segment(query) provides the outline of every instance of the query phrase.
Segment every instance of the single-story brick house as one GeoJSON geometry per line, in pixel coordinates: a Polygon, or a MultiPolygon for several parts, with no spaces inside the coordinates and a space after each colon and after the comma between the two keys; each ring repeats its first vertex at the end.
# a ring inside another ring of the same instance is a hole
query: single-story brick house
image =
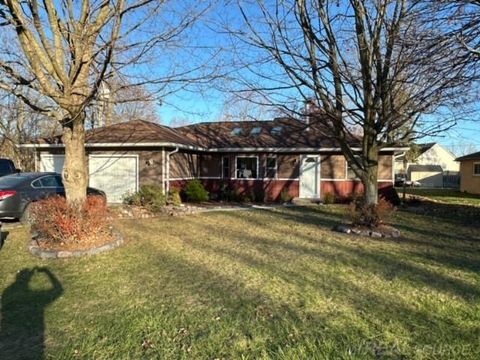
{"type": "Polygon", "coordinates": [[[475,153],[469,154],[458,158],[455,160],[460,162],[460,190],[463,192],[467,192],[473,194],[480,194],[480,151],[475,153]]]}
{"type": "MultiPolygon", "coordinates": [[[[362,190],[362,185],[348,165],[335,140],[325,135],[320,126],[289,118],[279,118],[269,121],[216,122],[202,123],[175,128],[138,120],[113,125],[88,131],[86,137],[86,149],[89,167],[89,185],[106,191],[109,202],[119,202],[126,193],[137,191],[142,184],[161,184],[166,192],[171,188],[182,188],[190,179],[200,179],[212,194],[219,194],[222,188],[228,187],[239,193],[263,193],[266,199],[272,201],[279,200],[282,191],[293,197],[320,199],[327,193],[332,192],[339,198],[346,198],[362,190]]],[[[63,167],[64,149],[60,136],[49,139],[41,139],[35,143],[22,145],[35,149],[37,171],[52,171],[61,172],[63,167]]],[[[385,193],[393,188],[393,167],[394,155],[407,149],[401,148],[383,148],[379,161],[379,188],[385,193]]]]}

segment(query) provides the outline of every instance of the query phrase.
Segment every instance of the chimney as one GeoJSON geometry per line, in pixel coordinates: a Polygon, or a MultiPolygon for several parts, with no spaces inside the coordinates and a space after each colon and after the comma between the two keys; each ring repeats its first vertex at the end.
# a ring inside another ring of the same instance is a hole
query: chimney
{"type": "MultiPolygon", "coordinates": [[[[314,99],[309,98],[311,99],[306,99],[304,102],[304,108],[303,112],[304,116],[304,122],[308,125],[309,125],[312,119],[312,117],[319,113],[319,108],[315,103],[314,99]]],[[[309,131],[310,127],[307,127],[306,130],[309,131]]]]}

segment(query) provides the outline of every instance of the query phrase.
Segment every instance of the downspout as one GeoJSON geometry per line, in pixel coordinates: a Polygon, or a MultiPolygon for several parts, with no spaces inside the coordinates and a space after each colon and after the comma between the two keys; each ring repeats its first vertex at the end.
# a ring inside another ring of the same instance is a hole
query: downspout
{"type": "Polygon", "coordinates": [[[166,164],[165,149],[166,148],[162,147],[162,170],[161,174],[162,188],[163,194],[165,194],[166,186],[166,177],[165,179],[166,173],[166,164]]]}
{"type": "Polygon", "coordinates": [[[167,178],[166,185],[166,193],[167,195],[170,190],[170,156],[178,152],[179,150],[178,146],[172,151],[167,153],[167,160],[166,165],[167,163],[166,176],[166,180],[167,178]]]}

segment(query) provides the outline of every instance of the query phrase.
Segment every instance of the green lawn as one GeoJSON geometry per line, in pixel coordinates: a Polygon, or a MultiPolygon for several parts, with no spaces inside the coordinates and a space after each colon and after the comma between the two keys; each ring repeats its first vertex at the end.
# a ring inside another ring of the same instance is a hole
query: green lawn
{"type": "MultiPolygon", "coordinates": [[[[480,195],[477,195],[465,193],[458,190],[450,189],[421,188],[407,188],[406,193],[408,194],[421,196],[444,202],[451,204],[465,205],[472,206],[476,206],[480,207],[480,195]]],[[[397,188],[397,191],[400,197],[402,196],[403,192],[403,188],[397,188]]]]}
{"type": "Polygon", "coordinates": [[[330,232],[331,227],[344,217],[345,208],[340,206],[318,206],[307,208],[210,213],[184,217],[123,221],[117,225],[128,239],[127,245],[110,253],[88,258],[46,261],[32,257],[26,250],[27,229],[12,229],[0,253],[0,286],[1,302],[0,359],[163,359],[477,359],[480,340],[480,236],[478,216],[471,218],[440,217],[398,212],[394,220],[396,226],[403,231],[404,238],[393,240],[356,238],[330,232]]]}

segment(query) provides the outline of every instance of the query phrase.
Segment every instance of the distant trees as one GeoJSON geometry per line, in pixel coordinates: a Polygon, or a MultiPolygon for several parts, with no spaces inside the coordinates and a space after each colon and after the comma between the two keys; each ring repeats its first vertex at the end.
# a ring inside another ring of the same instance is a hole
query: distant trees
{"type": "Polygon", "coordinates": [[[257,92],[274,104],[299,117],[309,116],[312,121],[320,122],[328,134],[337,141],[351,166],[364,185],[366,205],[373,206],[377,203],[378,155],[383,148],[402,145],[422,136],[435,134],[450,128],[455,123],[451,119],[429,116],[440,112],[448,106],[455,106],[467,94],[474,74],[470,64],[460,55],[462,48],[454,38],[446,35],[442,28],[437,29],[435,23],[425,21],[428,9],[423,2],[402,0],[277,0],[272,2],[256,1],[237,3],[243,22],[237,27],[228,26],[232,38],[239,40],[237,48],[243,49],[237,58],[249,72],[238,80],[238,89],[257,92]],[[299,111],[298,102],[309,103],[314,111],[303,113],[299,111]],[[359,128],[362,136],[356,144],[351,141],[359,128]]]}

